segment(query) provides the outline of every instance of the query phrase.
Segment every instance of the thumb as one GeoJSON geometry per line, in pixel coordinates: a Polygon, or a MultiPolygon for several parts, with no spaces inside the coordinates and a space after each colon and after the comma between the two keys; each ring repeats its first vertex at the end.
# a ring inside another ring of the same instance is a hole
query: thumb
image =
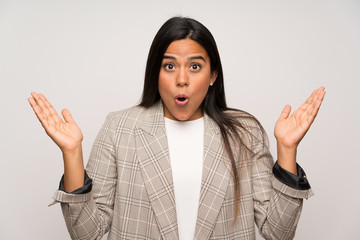
{"type": "Polygon", "coordinates": [[[291,111],[291,107],[290,105],[286,105],[283,109],[281,114],[280,115],[279,119],[287,119],[289,116],[291,111]]]}
{"type": "Polygon", "coordinates": [[[67,123],[73,123],[75,122],[69,110],[65,108],[65,109],[62,110],[62,115],[64,119],[67,123]]]}

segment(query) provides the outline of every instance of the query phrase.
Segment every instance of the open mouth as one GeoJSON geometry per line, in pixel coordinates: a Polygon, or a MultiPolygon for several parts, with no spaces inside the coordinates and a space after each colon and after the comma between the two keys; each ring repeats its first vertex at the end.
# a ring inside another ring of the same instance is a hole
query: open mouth
{"type": "Polygon", "coordinates": [[[187,104],[188,100],[189,100],[187,96],[182,94],[180,94],[176,96],[175,99],[175,103],[180,106],[183,106],[187,104]]]}

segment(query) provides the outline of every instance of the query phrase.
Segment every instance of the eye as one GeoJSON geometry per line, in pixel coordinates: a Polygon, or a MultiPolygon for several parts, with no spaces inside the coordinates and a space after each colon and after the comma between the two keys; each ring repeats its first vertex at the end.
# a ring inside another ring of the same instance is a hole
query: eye
{"type": "Polygon", "coordinates": [[[198,71],[201,69],[201,65],[196,63],[192,64],[191,63],[190,68],[191,70],[198,71]]]}
{"type": "Polygon", "coordinates": [[[164,69],[167,70],[173,70],[175,67],[175,65],[171,63],[165,63],[164,65],[164,69]]]}

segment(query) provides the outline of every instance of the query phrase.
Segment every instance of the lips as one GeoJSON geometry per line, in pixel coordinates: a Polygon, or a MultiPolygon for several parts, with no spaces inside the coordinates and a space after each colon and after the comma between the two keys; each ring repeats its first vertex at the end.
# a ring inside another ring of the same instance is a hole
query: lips
{"type": "Polygon", "coordinates": [[[176,96],[175,99],[175,103],[179,106],[183,106],[187,104],[189,100],[187,96],[184,94],[180,94],[176,96]]]}

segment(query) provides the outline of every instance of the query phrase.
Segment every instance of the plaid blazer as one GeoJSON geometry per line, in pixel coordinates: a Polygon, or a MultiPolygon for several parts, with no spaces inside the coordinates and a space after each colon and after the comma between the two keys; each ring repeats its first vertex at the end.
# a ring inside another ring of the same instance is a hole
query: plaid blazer
{"type": "MultiPolygon", "coordinates": [[[[55,203],[60,202],[67,227],[72,239],[100,239],[109,230],[108,239],[159,239],[174,240],[178,239],[178,233],[174,191],[164,119],[163,106],[161,101],[147,109],[137,106],[121,111],[109,114],[94,143],[86,169],[87,173],[93,180],[93,187],[91,192],[84,194],[73,194],[58,190],[54,195],[55,203]]],[[[312,196],[312,190],[297,190],[286,185],[273,176],[272,169],[274,163],[268,149],[260,141],[252,143],[252,148],[256,155],[248,159],[243,159],[240,171],[240,201],[238,217],[235,223],[234,188],[230,163],[224,151],[220,130],[215,122],[205,114],[204,119],[204,154],[200,198],[194,239],[255,239],[255,222],[258,227],[261,235],[267,239],[289,239],[293,238],[300,215],[303,199],[312,196]]],[[[261,139],[259,128],[255,123],[240,119],[251,130],[253,135],[261,139]]],[[[239,156],[235,148],[235,156],[239,156]]]]}

